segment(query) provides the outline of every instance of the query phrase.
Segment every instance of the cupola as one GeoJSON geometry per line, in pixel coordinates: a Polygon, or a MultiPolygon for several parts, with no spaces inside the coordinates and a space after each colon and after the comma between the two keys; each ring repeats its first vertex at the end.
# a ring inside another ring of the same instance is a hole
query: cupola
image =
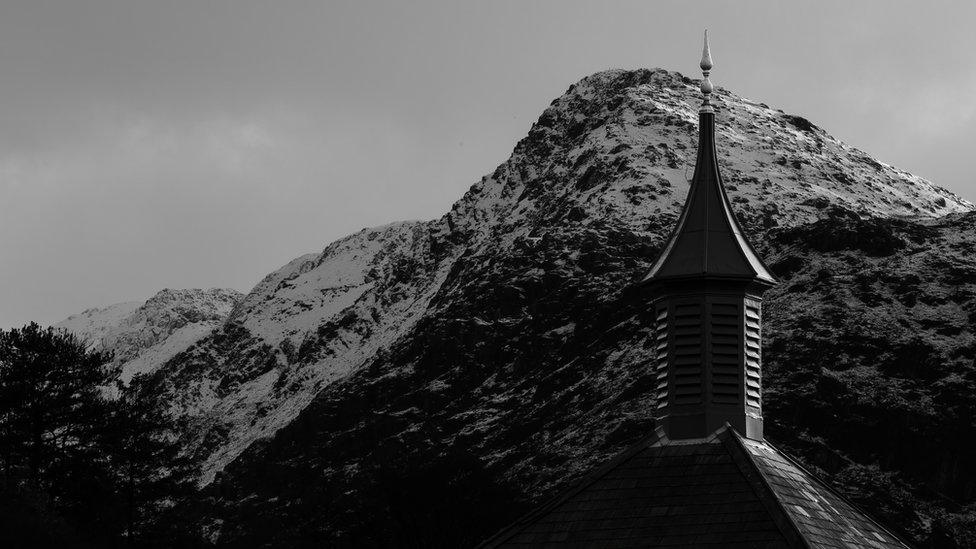
{"type": "Polygon", "coordinates": [[[715,140],[716,113],[709,99],[713,89],[708,77],[713,66],[706,32],[700,66],[704,75],[701,85],[703,102],[699,110],[699,142],[695,171],[685,203],[674,231],[644,282],[655,317],[653,367],[656,372],[657,413],[668,436],[673,439],[708,437],[727,423],[749,438],[762,440],[761,373],[761,335],[762,293],[777,282],[750,244],[735,217],[725,190],[717,159],[715,140]]]}

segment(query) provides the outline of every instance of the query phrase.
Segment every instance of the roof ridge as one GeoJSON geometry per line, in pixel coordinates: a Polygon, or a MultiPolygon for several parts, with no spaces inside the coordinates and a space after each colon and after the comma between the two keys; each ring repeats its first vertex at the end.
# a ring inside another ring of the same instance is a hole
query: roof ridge
{"type": "Polygon", "coordinates": [[[908,543],[903,540],[901,536],[895,534],[888,529],[871,514],[860,507],[820,479],[819,475],[816,475],[807,469],[789,454],[781,450],[766,439],[762,442],[774,450],[819,485],[856,511],[860,513],[882,531],[886,533],[896,540],[909,547],[908,543]]]}
{"type": "Polygon", "coordinates": [[[783,502],[779,499],[766,478],[761,472],[742,442],[740,434],[733,427],[729,426],[722,440],[740,471],[745,476],[757,497],[764,505],[782,534],[796,547],[811,549],[812,547],[793,517],[785,507],[783,502]]]}
{"type": "Polygon", "coordinates": [[[629,447],[619,453],[612,459],[600,467],[590,470],[581,477],[576,483],[562,491],[544,503],[539,505],[529,512],[521,516],[498,532],[476,546],[478,548],[489,548],[496,547],[518,533],[518,528],[532,523],[545,514],[598,481],[622,463],[630,459],[646,448],[661,440],[667,440],[662,427],[658,426],[650,435],[644,437],[629,447]]]}

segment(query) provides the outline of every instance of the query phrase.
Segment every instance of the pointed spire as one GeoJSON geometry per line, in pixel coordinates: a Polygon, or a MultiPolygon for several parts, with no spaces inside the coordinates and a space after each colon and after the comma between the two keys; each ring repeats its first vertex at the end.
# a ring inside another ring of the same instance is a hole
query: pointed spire
{"type": "Polygon", "coordinates": [[[715,140],[715,114],[709,98],[714,89],[708,77],[713,66],[706,29],[700,65],[704,75],[700,88],[704,97],[699,113],[699,139],[697,159],[690,189],[677,226],[664,251],[651,269],[647,280],[696,276],[752,279],[764,284],[775,284],[775,279],[748,242],[734,215],[724,187],[718,164],[715,140]]]}
{"type": "Polygon", "coordinates": [[[700,67],[703,73],[703,79],[700,88],[703,94],[703,102],[699,112],[714,112],[710,103],[710,95],[714,89],[709,79],[710,71],[713,65],[710,53],[707,30],[705,28],[704,41],[702,56],[700,67]]]}
{"type": "Polygon", "coordinates": [[[739,433],[751,439],[762,440],[761,371],[761,308],[763,292],[777,282],[746,238],[733,213],[720,173],[716,145],[715,113],[709,101],[713,88],[708,78],[712,62],[706,33],[700,66],[704,74],[701,88],[704,98],[699,114],[699,141],[695,170],[685,203],[675,229],[646,279],[653,312],[655,350],[651,360],[657,383],[655,389],[658,417],[668,437],[673,440],[707,437],[728,423],[739,433]]]}

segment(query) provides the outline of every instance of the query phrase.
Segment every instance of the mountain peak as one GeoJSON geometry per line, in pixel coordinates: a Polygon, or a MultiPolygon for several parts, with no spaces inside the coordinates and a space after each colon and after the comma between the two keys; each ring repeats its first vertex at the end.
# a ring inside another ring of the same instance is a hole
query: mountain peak
{"type": "MultiPolygon", "coordinates": [[[[664,69],[611,69],[583,77],[547,107],[505,163],[473,185],[441,221],[440,234],[467,234],[482,239],[533,237],[569,221],[590,224],[610,224],[626,230],[655,233],[673,223],[684,200],[694,166],[697,137],[697,113],[701,98],[698,81],[664,69]]],[[[746,230],[802,225],[824,218],[832,205],[867,216],[896,217],[935,217],[973,210],[973,204],[925,180],[874,159],[862,151],[844,143],[801,116],[784,113],[717,87],[710,98],[715,112],[719,161],[738,220],[746,230]]]]}
{"type": "Polygon", "coordinates": [[[113,352],[121,380],[127,383],[136,373],[149,373],[171,357],[185,349],[220,325],[244,295],[235,290],[213,288],[209,289],[163,289],[144,302],[128,302],[97,309],[90,309],[78,315],[74,315],[56,325],[89,342],[92,347],[113,352]]]}

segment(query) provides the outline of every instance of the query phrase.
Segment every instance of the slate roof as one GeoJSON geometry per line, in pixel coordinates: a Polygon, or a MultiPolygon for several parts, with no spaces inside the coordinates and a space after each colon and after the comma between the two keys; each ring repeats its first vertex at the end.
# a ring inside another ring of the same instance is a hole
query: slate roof
{"type": "Polygon", "coordinates": [[[746,439],[727,426],[706,439],[687,441],[669,441],[660,430],[585,478],[573,488],[529,514],[482,544],[485,548],[664,547],[870,548],[874,549],[903,548],[907,545],[808,473],[794,461],[768,443],[746,439]]]}

